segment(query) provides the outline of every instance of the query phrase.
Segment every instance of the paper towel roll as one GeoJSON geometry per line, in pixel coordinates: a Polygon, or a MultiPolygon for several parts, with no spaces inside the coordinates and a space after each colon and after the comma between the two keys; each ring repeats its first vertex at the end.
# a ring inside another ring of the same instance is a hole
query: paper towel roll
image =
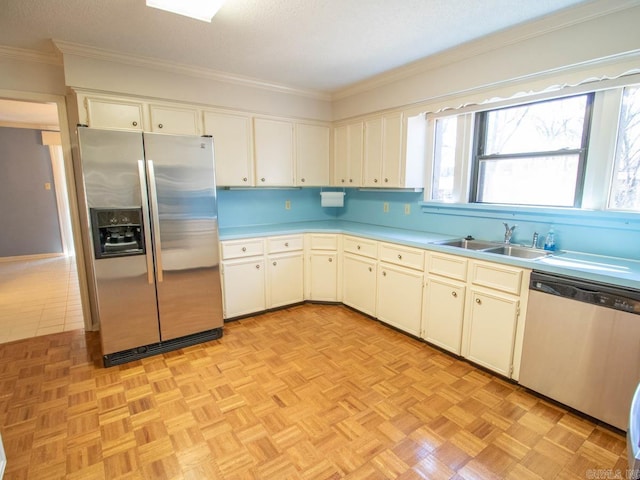
{"type": "Polygon", "coordinates": [[[321,198],[321,207],[344,207],[344,198],[345,192],[320,192],[321,198]]]}

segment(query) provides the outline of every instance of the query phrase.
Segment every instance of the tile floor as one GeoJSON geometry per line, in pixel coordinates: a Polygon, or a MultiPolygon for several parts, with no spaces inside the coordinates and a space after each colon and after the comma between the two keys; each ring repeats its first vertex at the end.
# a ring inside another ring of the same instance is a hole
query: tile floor
{"type": "Polygon", "coordinates": [[[50,258],[6,261],[0,262],[0,343],[70,330],[83,329],[84,325],[79,293],[77,273],[74,257],[59,256],[50,258]]]}

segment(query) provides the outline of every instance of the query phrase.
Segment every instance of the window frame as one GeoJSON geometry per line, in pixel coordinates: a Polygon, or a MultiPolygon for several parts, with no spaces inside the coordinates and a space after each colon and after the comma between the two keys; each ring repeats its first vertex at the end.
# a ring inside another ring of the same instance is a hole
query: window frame
{"type": "Polygon", "coordinates": [[[529,207],[542,207],[581,208],[584,192],[591,128],[593,117],[595,92],[592,91],[527,102],[519,103],[476,112],[473,130],[473,140],[472,155],[470,159],[471,178],[469,192],[469,202],[474,204],[487,205],[502,204],[529,207]],[[548,103],[582,96],[586,97],[586,101],[580,148],[501,154],[485,154],[488,126],[487,119],[490,113],[510,108],[548,103]],[[578,162],[573,203],[572,205],[546,205],[525,203],[493,202],[479,201],[480,179],[481,162],[487,160],[498,160],[503,159],[507,160],[554,156],[570,156],[578,154],[578,162]]]}

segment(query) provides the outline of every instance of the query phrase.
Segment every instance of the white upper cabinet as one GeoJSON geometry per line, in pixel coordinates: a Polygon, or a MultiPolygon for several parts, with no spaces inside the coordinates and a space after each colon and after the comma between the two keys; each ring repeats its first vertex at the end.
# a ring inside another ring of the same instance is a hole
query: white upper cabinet
{"type": "Polygon", "coordinates": [[[334,174],[333,185],[345,187],[358,187],[362,186],[363,137],[364,126],[362,122],[357,122],[352,124],[342,125],[334,128],[334,174]]]}
{"type": "Polygon", "coordinates": [[[401,111],[370,118],[365,121],[364,134],[364,174],[363,185],[367,187],[382,188],[422,188],[424,184],[424,174],[426,126],[424,115],[406,117],[401,111]]]}
{"type": "Polygon", "coordinates": [[[220,186],[255,186],[254,180],[250,117],[234,114],[208,111],[204,113],[204,134],[213,136],[216,179],[216,184],[220,186]]]}
{"type": "MultiPolygon", "coordinates": [[[[141,102],[130,101],[126,100],[85,97],[85,106],[87,110],[87,122],[90,127],[95,128],[107,128],[131,130],[143,131],[144,125],[143,119],[145,105],[141,102]]],[[[80,113],[82,118],[82,111],[80,113]]]]}
{"type": "Polygon", "coordinates": [[[158,133],[163,133],[183,135],[200,135],[199,111],[195,108],[167,106],[163,105],[152,105],[150,107],[151,131],[158,133]]]}
{"type": "Polygon", "coordinates": [[[329,185],[330,146],[330,131],[329,126],[298,123],[296,127],[296,184],[300,186],[325,186],[329,185]]]}
{"type": "Polygon", "coordinates": [[[373,118],[365,122],[364,163],[364,187],[400,187],[402,147],[403,114],[399,112],[373,118]]]}
{"type": "Polygon", "coordinates": [[[256,179],[256,186],[294,186],[294,149],[293,134],[294,126],[292,122],[281,120],[254,118],[254,132],[256,179]]]}

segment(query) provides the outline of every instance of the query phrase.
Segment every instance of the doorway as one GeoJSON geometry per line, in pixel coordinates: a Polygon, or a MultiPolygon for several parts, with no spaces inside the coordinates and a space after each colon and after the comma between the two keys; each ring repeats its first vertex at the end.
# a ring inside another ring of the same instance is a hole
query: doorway
{"type": "MultiPolygon", "coordinates": [[[[53,204],[46,207],[56,215],[47,215],[52,222],[57,223],[56,235],[48,231],[50,237],[59,236],[59,240],[50,241],[51,247],[29,240],[37,235],[29,224],[32,220],[27,212],[19,240],[14,238],[10,241],[20,243],[13,247],[5,245],[0,262],[0,343],[75,329],[83,329],[85,325],[78,276],[68,192],[64,156],[60,132],[59,102],[37,102],[16,98],[0,98],[0,128],[4,130],[3,141],[5,148],[12,149],[7,143],[24,141],[25,137],[39,144],[32,146],[40,154],[34,165],[47,178],[38,177],[37,188],[27,180],[29,174],[37,176],[37,171],[30,172],[24,156],[5,158],[7,162],[24,161],[26,165],[14,166],[13,174],[4,180],[17,183],[15,191],[24,196],[24,203],[43,201],[53,204]],[[43,165],[46,158],[51,163],[43,165]]],[[[33,217],[39,213],[41,203],[33,206],[33,217]]],[[[13,201],[14,209],[19,209],[19,201],[13,201]]],[[[20,144],[16,143],[15,148],[22,152],[20,144]]]]}

